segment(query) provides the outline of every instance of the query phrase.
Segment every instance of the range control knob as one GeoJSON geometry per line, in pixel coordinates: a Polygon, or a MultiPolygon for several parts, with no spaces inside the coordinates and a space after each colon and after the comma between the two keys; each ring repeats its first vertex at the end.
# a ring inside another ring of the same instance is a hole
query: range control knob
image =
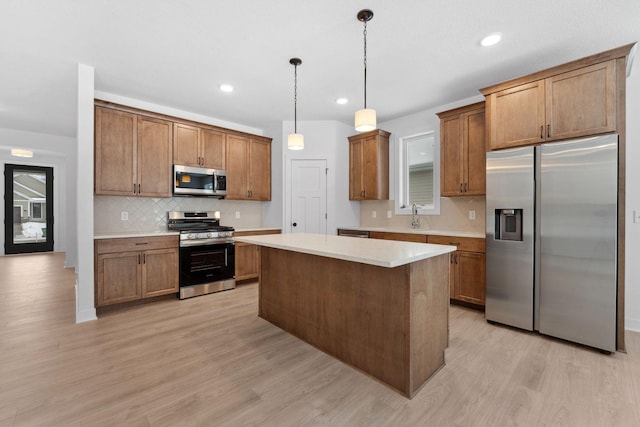
{"type": "Polygon", "coordinates": [[[194,234],[188,234],[188,239],[195,239],[196,237],[196,235],[194,234]]]}
{"type": "Polygon", "coordinates": [[[213,238],[216,237],[215,233],[213,232],[209,232],[211,233],[207,233],[207,237],[209,238],[213,238]]]}

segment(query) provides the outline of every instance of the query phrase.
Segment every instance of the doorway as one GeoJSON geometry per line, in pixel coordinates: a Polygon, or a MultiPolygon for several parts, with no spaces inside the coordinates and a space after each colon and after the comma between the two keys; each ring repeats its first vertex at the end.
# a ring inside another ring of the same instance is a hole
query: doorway
{"type": "Polygon", "coordinates": [[[53,168],[36,166],[5,164],[5,254],[11,254],[53,251],[54,242],[53,227],[54,222],[53,211],[53,168]]]}
{"type": "Polygon", "coordinates": [[[291,175],[291,218],[290,231],[294,233],[311,233],[326,234],[327,230],[327,160],[292,160],[291,175]]]}

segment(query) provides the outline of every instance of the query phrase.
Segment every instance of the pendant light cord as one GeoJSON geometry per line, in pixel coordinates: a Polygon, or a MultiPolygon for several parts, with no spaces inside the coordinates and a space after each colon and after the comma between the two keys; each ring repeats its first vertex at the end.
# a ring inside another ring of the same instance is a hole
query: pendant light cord
{"type": "Polygon", "coordinates": [[[294,65],[294,133],[298,134],[297,133],[297,65],[294,65]]]}
{"type": "Polygon", "coordinates": [[[367,50],[367,21],[364,21],[364,29],[363,33],[364,37],[364,107],[366,110],[367,104],[367,50]]]}

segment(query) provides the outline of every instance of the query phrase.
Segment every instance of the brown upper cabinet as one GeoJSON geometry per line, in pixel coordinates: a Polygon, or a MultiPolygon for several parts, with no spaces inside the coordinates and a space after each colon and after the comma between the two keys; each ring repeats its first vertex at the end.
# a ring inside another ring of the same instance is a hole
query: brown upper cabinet
{"type": "Polygon", "coordinates": [[[379,129],[348,137],[350,146],[349,153],[350,157],[349,168],[349,200],[388,200],[389,196],[389,139],[390,133],[379,129]]]}
{"type": "Polygon", "coordinates": [[[222,132],[197,127],[181,123],[174,123],[173,138],[173,156],[174,164],[189,166],[196,166],[215,169],[225,169],[226,145],[226,135],[222,132]]]}
{"type": "Polygon", "coordinates": [[[167,121],[96,106],[95,111],[95,195],[106,195],[162,197],[171,197],[172,137],[172,123],[167,121]]]}
{"type": "Polygon", "coordinates": [[[475,104],[438,113],[440,119],[441,181],[441,197],[481,195],[485,195],[486,169],[485,159],[486,146],[485,137],[486,133],[485,126],[485,102],[475,104]]]}
{"type": "Polygon", "coordinates": [[[233,135],[227,135],[226,150],[227,192],[226,199],[239,200],[255,200],[264,201],[271,200],[271,145],[270,140],[265,139],[251,138],[233,135]]]}
{"type": "Polygon", "coordinates": [[[633,45],[628,45],[533,74],[480,90],[486,98],[488,150],[494,150],[619,131],[621,116],[619,103],[625,100],[619,95],[624,91],[626,66],[626,57],[633,45]]]}

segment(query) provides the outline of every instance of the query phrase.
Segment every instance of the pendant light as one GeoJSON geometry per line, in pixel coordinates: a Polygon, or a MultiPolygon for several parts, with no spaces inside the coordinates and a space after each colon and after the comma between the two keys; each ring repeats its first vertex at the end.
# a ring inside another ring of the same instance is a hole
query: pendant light
{"type": "Polygon", "coordinates": [[[297,133],[297,66],[301,64],[302,60],[299,58],[291,58],[289,61],[290,64],[294,65],[294,133],[288,135],[288,149],[295,150],[302,150],[304,147],[304,135],[297,133]]]}
{"type": "Polygon", "coordinates": [[[367,108],[366,98],[367,80],[367,22],[373,18],[373,12],[368,9],[363,9],[358,12],[357,17],[358,20],[364,23],[364,29],[363,33],[364,37],[364,108],[355,112],[355,130],[361,132],[370,131],[376,129],[377,125],[376,120],[376,111],[372,109],[367,108]]]}

